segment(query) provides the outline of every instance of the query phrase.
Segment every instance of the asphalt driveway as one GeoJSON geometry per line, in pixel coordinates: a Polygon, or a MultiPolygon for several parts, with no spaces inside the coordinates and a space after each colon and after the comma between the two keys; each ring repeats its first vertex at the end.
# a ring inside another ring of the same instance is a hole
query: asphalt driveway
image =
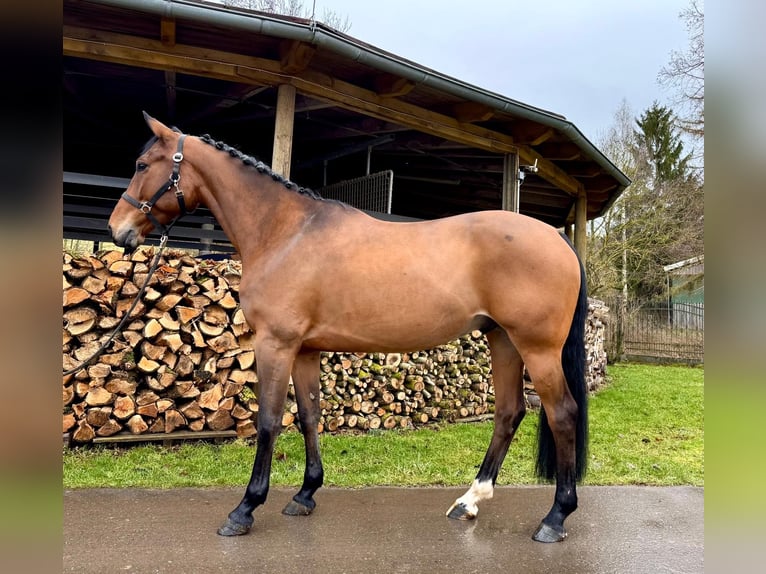
{"type": "Polygon", "coordinates": [[[64,528],[63,571],[83,574],[128,572],[197,574],[253,572],[282,574],[405,573],[488,573],[501,572],[573,574],[703,573],[703,489],[694,487],[579,487],[580,508],[566,522],[570,535],[564,542],[546,546],[529,538],[552,502],[553,487],[497,487],[494,498],[481,504],[478,519],[471,522],[452,521],[443,515],[452,502],[466,490],[461,488],[371,488],[356,490],[325,488],[316,493],[317,509],[310,517],[284,517],[280,511],[294,493],[292,489],[272,489],[268,502],[254,513],[255,523],[250,535],[233,538],[219,537],[215,530],[244,493],[242,488],[150,490],[142,489],[92,489],[64,491],[64,528]]]}

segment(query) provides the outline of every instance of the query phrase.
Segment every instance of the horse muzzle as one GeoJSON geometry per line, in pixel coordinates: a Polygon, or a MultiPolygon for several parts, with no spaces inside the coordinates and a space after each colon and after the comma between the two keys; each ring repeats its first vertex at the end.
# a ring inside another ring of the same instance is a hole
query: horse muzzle
{"type": "Polygon", "coordinates": [[[133,228],[122,228],[116,231],[109,224],[108,228],[114,243],[119,246],[124,248],[125,254],[131,254],[143,241],[143,237],[133,228]]]}

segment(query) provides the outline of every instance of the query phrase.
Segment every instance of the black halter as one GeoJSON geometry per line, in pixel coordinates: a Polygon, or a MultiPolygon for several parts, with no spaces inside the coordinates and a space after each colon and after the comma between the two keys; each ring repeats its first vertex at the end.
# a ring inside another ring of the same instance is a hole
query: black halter
{"type": "Polygon", "coordinates": [[[179,139],[178,143],[177,152],[171,157],[174,163],[172,172],[167,182],[161,186],[150,200],[142,202],[138,201],[127,194],[127,191],[122,194],[123,199],[146,215],[147,219],[161,232],[163,236],[167,236],[170,230],[177,221],[183,216],[188,213],[186,208],[183,191],[179,188],[178,184],[180,179],[180,164],[183,159],[183,144],[187,134],[182,134],[179,139]],[[175,187],[175,195],[178,201],[180,211],[179,215],[169,222],[167,225],[163,225],[152,215],[151,210],[162,195],[163,195],[173,187],[175,187]]]}

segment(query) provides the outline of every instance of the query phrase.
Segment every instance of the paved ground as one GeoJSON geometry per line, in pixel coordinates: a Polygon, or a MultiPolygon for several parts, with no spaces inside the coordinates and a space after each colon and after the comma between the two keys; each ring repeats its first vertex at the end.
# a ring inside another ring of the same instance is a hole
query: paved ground
{"type": "Polygon", "coordinates": [[[76,490],[64,492],[64,530],[63,571],[80,573],[155,572],[186,574],[223,572],[301,573],[491,573],[620,574],[703,573],[703,489],[690,487],[580,487],[580,509],[567,520],[569,538],[553,546],[533,542],[530,536],[552,502],[553,487],[499,487],[493,500],[482,503],[478,519],[471,522],[452,521],[443,514],[464,488],[376,488],[359,490],[323,489],[316,495],[317,508],[311,517],[285,517],[280,511],[294,493],[290,490],[272,489],[267,504],[256,511],[253,531],[245,537],[226,538],[216,535],[216,528],[240,499],[243,489],[177,489],[164,491],[137,489],[76,490]]]}

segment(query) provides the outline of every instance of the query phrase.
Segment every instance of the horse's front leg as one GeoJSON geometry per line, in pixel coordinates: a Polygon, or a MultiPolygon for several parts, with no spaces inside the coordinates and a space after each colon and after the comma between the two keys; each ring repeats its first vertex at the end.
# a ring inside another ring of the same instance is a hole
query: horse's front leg
{"type": "Polygon", "coordinates": [[[319,446],[318,432],[320,389],[320,356],[319,352],[300,352],[295,360],[292,375],[298,407],[300,425],[305,441],[306,464],[303,483],[301,489],[287,505],[282,512],[287,515],[309,515],[316,506],[313,496],[317,489],[322,486],[324,475],[319,446]]]}
{"type": "Polygon", "coordinates": [[[268,495],[270,473],[275,440],[280,432],[290,373],[296,353],[295,349],[272,338],[256,339],[256,356],[258,379],[258,395],[259,409],[257,423],[257,451],[250,480],[243,498],[239,504],[228,516],[227,520],[218,530],[218,534],[225,536],[233,536],[245,534],[249,531],[253,523],[252,513],[256,508],[264,503],[268,495]]]}

